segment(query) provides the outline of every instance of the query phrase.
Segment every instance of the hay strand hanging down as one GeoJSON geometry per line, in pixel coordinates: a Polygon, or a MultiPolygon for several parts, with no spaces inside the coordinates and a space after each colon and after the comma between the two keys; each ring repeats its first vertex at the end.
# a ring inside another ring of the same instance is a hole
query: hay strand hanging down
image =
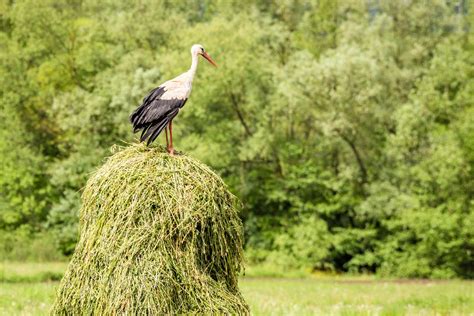
{"type": "Polygon", "coordinates": [[[238,289],[238,274],[242,268],[242,223],[238,216],[238,200],[229,192],[221,179],[205,165],[185,155],[170,156],[163,148],[149,148],[140,144],[122,148],[108,159],[106,163],[91,176],[83,192],[80,219],[80,240],[64,277],[59,287],[52,314],[63,315],[91,314],[100,315],[122,314],[145,315],[194,313],[203,314],[248,314],[249,310],[238,289]]]}

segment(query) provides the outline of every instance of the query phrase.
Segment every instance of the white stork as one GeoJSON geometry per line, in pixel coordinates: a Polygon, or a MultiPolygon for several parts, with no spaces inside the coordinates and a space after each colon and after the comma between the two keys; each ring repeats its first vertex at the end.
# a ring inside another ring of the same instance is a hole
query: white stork
{"type": "Polygon", "coordinates": [[[142,104],[130,115],[130,120],[133,126],[134,133],[142,129],[140,141],[147,140],[147,145],[152,143],[164,129],[166,133],[167,149],[170,154],[174,154],[172,139],[172,121],[179,111],[185,104],[191,92],[193,79],[195,75],[198,63],[198,56],[201,55],[213,65],[217,66],[207,53],[202,45],[196,44],[191,47],[192,63],[189,70],[173,79],[167,81],[151,91],[144,99],[142,104]],[[168,139],[168,127],[169,129],[169,142],[168,139]]]}

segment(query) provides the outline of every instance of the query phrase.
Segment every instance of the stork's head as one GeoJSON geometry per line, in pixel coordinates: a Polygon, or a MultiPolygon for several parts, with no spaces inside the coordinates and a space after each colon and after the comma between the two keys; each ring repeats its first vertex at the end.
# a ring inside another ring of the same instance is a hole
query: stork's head
{"type": "Polygon", "coordinates": [[[216,63],[212,60],[212,59],[207,53],[202,45],[198,44],[194,44],[191,48],[191,54],[194,56],[200,55],[204,58],[210,63],[214,66],[217,67],[216,63]]]}

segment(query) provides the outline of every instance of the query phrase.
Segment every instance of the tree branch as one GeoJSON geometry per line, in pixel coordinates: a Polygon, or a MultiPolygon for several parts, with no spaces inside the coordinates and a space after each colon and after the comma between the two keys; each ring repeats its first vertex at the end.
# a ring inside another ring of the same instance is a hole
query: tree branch
{"type": "Polygon", "coordinates": [[[336,130],[337,134],[348,144],[352,151],[355,157],[359,167],[361,178],[361,182],[362,184],[367,183],[367,170],[364,163],[362,158],[356,146],[355,147],[355,142],[338,130],[336,130]]]}
{"type": "Polygon", "coordinates": [[[237,115],[248,137],[252,136],[253,133],[251,131],[244,118],[242,111],[240,110],[239,103],[234,93],[230,92],[231,103],[233,108],[237,115]]]}

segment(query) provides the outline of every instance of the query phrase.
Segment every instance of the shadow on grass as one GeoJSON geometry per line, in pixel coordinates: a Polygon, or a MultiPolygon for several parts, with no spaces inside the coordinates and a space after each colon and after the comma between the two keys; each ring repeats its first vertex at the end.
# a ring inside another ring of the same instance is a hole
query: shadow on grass
{"type": "Polygon", "coordinates": [[[38,273],[31,275],[12,275],[4,274],[0,273],[0,282],[5,283],[35,283],[42,282],[59,281],[63,277],[63,273],[53,272],[44,272],[38,273]]]}

